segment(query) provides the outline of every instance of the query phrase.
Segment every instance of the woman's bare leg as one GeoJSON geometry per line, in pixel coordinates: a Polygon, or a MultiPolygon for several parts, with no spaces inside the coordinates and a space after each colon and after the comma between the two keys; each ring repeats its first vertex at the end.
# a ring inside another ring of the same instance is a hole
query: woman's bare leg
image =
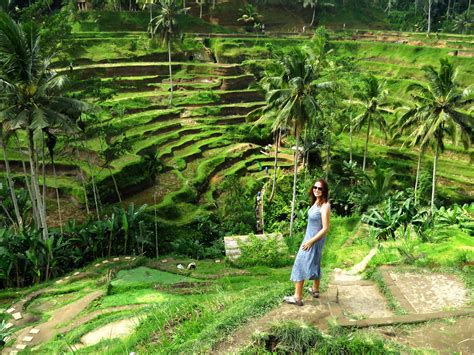
{"type": "Polygon", "coordinates": [[[313,291],[318,292],[319,292],[320,283],[320,279],[314,279],[313,282],[313,291]]]}
{"type": "Polygon", "coordinates": [[[300,281],[297,281],[295,284],[295,296],[297,300],[302,300],[302,293],[304,284],[304,280],[300,281]]]}

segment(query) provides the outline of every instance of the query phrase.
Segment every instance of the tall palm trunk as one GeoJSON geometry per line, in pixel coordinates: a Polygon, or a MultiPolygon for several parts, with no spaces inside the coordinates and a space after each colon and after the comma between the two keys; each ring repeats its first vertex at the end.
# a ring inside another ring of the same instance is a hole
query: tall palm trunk
{"type": "MultiPolygon", "coordinates": [[[[61,235],[63,235],[63,231],[62,214],[60,199],[59,194],[59,189],[57,186],[55,189],[58,212],[58,213],[60,228],[61,235]]],[[[56,172],[55,165],[53,157],[51,157],[52,166],[54,179],[56,180],[56,172]]]]}
{"type": "Polygon", "coordinates": [[[370,117],[369,116],[368,123],[366,137],[364,154],[363,161],[363,171],[365,172],[367,156],[368,152],[368,142],[369,138],[371,121],[370,117]]]}
{"type": "Polygon", "coordinates": [[[112,170],[108,166],[109,173],[113,181],[114,187],[119,201],[121,206],[123,204],[122,201],[120,192],[115,178],[113,172],[112,174],[112,170]]]}
{"type": "Polygon", "coordinates": [[[173,87],[172,74],[171,55],[171,41],[169,38],[168,43],[168,49],[169,63],[169,67],[170,85],[170,100],[169,104],[171,105],[172,104],[173,96],[173,87]]]}
{"type": "Polygon", "coordinates": [[[203,5],[202,1],[198,4],[200,4],[200,17],[202,20],[203,9],[203,5]]]}
{"type": "Polygon", "coordinates": [[[8,157],[7,146],[5,141],[3,137],[3,128],[0,123],[0,144],[2,147],[7,178],[9,186],[10,194],[14,208],[16,222],[20,231],[23,229],[23,222],[19,208],[17,198],[15,192],[14,183],[12,178],[11,173],[8,157]]]}
{"type": "MultiPolygon", "coordinates": [[[[37,207],[35,196],[33,192],[33,189],[28,178],[28,175],[26,165],[23,159],[21,160],[22,166],[22,170],[24,175],[25,185],[26,185],[29,196],[32,203],[32,214],[35,225],[38,229],[40,228],[41,224],[37,207]]],[[[15,135],[16,140],[16,144],[18,151],[21,151],[20,144],[19,140],[17,135],[15,135]]]]}
{"type": "Polygon", "coordinates": [[[433,215],[434,209],[434,202],[436,186],[436,173],[438,157],[438,152],[439,146],[438,148],[438,143],[436,143],[435,154],[433,164],[432,186],[431,203],[431,215],[433,215]]]}
{"type": "Polygon", "coordinates": [[[35,162],[36,160],[34,147],[33,132],[31,129],[27,129],[28,143],[28,151],[30,167],[31,179],[31,183],[34,195],[36,201],[32,201],[33,203],[36,202],[38,212],[44,241],[48,239],[48,229],[46,221],[46,215],[39,187],[38,179],[35,162]]]}
{"type": "Polygon", "coordinates": [[[296,148],[294,156],[294,171],[293,190],[292,203],[291,207],[290,228],[290,237],[294,236],[293,235],[294,214],[295,214],[296,193],[297,173],[298,164],[299,148],[299,137],[296,122],[295,125],[295,132],[296,144],[296,148]]]}
{"type": "Polygon", "coordinates": [[[415,183],[414,191],[415,205],[418,201],[418,188],[420,172],[422,156],[424,151],[422,146],[421,148],[420,146],[420,151],[419,151],[417,167],[415,183]]]}
{"type": "Polygon", "coordinates": [[[272,188],[271,193],[269,197],[268,202],[271,202],[274,196],[276,188],[276,182],[278,163],[279,144],[281,137],[281,129],[279,129],[276,136],[275,145],[275,155],[273,171],[272,186],[272,188]]]}
{"type": "Polygon", "coordinates": [[[42,130],[41,132],[42,145],[41,149],[42,175],[42,199],[43,207],[45,210],[45,215],[46,213],[46,180],[45,161],[45,149],[44,134],[42,130]]]}
{"type": "Polygon", "coordinates": [[[431,14],[432,0],[429,0],[428,3],[428,23],[427,34],[429,35],[431,31],[431,14]]]}
{"type": "Polygon", "coordinates": [[[312,19],[310,25],[311,26],[315,25],[314,24],[316,13],[316,6],[314,6],[313,10],[312,19]]]}
{"type": "Polygon", "coordinates": [[[446,18],[450,19],[449,18],[450,12],[451,0],[448,0],[448,2],[446,14],[446,18]]]}
{"type": "Polygon", "coordinates": [[[352,112],[350,115],[349,129],[350,127],[350,135],[349,137],[350,141],[349,150],[349,154],[350,162],[352,162],[353,158],[352,152],[353,152],[352,148],[353,144],[352,146],[353,137],[352,133],[353,129],[352,124],[352,112]]]}

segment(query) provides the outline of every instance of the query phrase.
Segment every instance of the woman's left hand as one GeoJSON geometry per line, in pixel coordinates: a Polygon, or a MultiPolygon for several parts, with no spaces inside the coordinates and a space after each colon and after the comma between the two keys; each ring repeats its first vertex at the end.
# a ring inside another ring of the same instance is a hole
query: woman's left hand
{"type": "Polygon", "coordinates": [[[308,251],[313,246],[314,242],[310,240],[306,242],[302,245],[302,249],[306,251],[308,251]]]}

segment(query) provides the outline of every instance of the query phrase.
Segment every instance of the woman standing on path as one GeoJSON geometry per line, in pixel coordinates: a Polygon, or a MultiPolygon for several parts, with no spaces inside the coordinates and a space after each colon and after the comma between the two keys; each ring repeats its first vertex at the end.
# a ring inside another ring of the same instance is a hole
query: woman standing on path
{"type": "Polygon", "coordinates": [[[330,219],[330,206],[328,198],[328,185],[325,180],[319,179],[314,183],[309,192],[311,206],[308,212],[308,220],[306,232],[302,245],[296,256],[290,280],[295,282],[295,295],[284,297],[284,302],[301,306],[303,306],[302,295],[305,280],[313,280],[313,286],[308,288],[309,293],[315,298],[319,297],[319,290],[321,274],[321,266],[320,268],[323,247],[325,242],[325,237],[329,229],[330,219]]]}

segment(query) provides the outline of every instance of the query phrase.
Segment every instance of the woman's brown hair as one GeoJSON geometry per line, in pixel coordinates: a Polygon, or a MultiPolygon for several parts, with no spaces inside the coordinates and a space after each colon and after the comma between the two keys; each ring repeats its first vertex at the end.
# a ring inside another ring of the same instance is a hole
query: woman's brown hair
{"type": "Polygon", "coordinates": [[[316,181],[315,182],[311,187],[308,194],[309,194],[311,205],[311,206],[314,205],[317,199],[313,192],[313,186],[317,183],[319,182],[323,188],[321,197],[322,203],[327,203],[329,199],[328,196],[329,192],[328,190],[328,186],[327,182],[323,179],[320,179],[316,181]]]}

